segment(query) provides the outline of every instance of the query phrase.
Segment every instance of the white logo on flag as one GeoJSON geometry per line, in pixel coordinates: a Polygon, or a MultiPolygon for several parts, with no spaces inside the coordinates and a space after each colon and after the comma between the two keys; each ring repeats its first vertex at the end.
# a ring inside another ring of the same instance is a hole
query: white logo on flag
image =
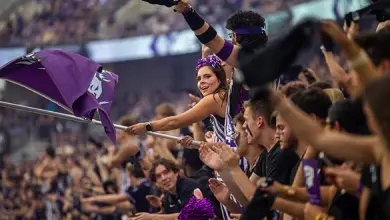
{"type": "Polygon", "coordinates": [[[314,182],[314,169],[312,167],[308,166],[304,166],[304,173],[306,181],[306,184],[308,188],[311,188],[313,186],[314,182]]]}
{"type": "MultiPolygon", "coordinates": [[[[106,77],[106,74],[112,74],[109,72],[104,70],[100,73],[101,72],[95,72],[95,74],[88,89],[88,93],[89,92],[97,99],[101,98],[100,97],[103,93],[103,83],[106,82],[110,82],[111,80],[106,77]]],[[[103,104],[106,104],[104,101],[103,104]]]]}

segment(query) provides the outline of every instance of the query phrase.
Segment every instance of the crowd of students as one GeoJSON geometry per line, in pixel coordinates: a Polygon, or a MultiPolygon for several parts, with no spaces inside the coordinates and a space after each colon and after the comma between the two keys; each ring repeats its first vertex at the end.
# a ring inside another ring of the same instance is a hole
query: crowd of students
{"type": "Polygon", "coordinates": [[[106,141],[91,140],[86,148],[50,147],[40,157],[38,161],[15,166],[3,155],[1,167],[2,213],[20,219],[119,219],[125,217],[137,220],[158,219],[300,219],[316,220],[345,219],[389,219],[389,175],[385,172],[389,166],[389,118],[390,107],[388,103],[390,79],[387,75],[390,70],[390,21],[380,21],[376,30],[369,33],[358,33],[358,21],[345,26],[344,31],[333,21],[321,21],[322,36],[326,35],[335,43],[339,45],[343,54],[336,54],[328,40],[322,39],[322,49],[333,83],[322,82],[314,70],[294,66],[274,83],[272,77],[265,75],[270,70],[259,69],[257,75],[251,77],[238,57],[241,50],[254,55],[258,48],[267,48],[268,36],[264,30],[265,20],[259,13],[248,11],[238,11],[227,20],[226,28],[232,30],[232,41],[225,40],[189,6],[187,1],[178,2],[150,0],[151,3],[175,7],[175,12],[183,14],[185,20],[204,46],[202,57],[196,64],[195,69],[200,97],[191,96],[192,103],[187,111],[177,115],[174,107],[169,104],[162,104],[156,108],[156,114],[152,121],[140,123],[130,116],[124,116],[118,123],[129,128],[117,132],[117,147],[106,141]],[[141,135],[149,131],[159,132],[182,137],[178,142],[149,135],[143,140],[141,135]],[[240,82],[252,83],[244,80],[258,81],[259,76],[271,84],[259,89],[250,89],[240,82]],[[349,65],[347,71],[337,63],[336,56],[344,56],[349,65]],[[243,68],[244,74],[237,70],[238,65],[243,68]],[[305,164],[315,161],[310,167],[305,164]]]}

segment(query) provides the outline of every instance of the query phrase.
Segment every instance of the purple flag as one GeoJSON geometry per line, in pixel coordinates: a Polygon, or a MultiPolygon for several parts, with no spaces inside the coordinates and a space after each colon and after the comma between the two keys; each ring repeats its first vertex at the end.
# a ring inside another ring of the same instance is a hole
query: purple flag
{"type": "Polygon", "coordinates": [[[320,186],[318,174],[318,164],[317,160],[314,160],[306,159],[302,161],[303,163],[303,167],[305,182],[305,184],[309,194],[309,200],[311,204],[316,205],[320,205],[321,203],[320,186]]]}
{"type": "Polygon", "coordinates": [[[85,117],[91,120],[97,110],[105,131],[112,142],[116,143],[115,129],[109,115],[116,85],[118,81],[118,77],[116,74],[103,70],[102,66],[89,59],[77,54],[63,50],[43,50],[36,53],[32,53],[14,60],[3,66],[0,70],[0,77],[31,90],[44,97],[52,101],[68,111],[79,117],[85,117]]]}

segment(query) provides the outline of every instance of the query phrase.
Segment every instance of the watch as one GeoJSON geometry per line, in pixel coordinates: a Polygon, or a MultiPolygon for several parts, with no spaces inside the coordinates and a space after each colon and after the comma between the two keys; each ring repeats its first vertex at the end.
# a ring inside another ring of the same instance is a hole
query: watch
{"type": "Polygon", "coordinates": [[[152,127],[151,123],[147,123],[146,126],[146,130],[148,131],[152,131],[152,127]]]}

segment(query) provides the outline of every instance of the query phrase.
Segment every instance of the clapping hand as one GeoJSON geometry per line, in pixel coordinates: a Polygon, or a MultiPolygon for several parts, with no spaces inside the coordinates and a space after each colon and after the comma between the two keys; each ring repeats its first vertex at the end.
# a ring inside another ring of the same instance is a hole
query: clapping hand
{"type": "Polygon", "coordinates": [[[220,158],[225,165],[229,167],[235,167],[239,165],[240,155],[239,157],[238,153],[229,146],[224,143],[220,142],[212,146],[213,151],[220,155],[220,158]]]}
{"type": "Polygon", "coordinates": [[[162,204],[162,199],[154,195],[147,195],[146,198],[150,204],[152,206],[156,208],[161,208],[162,204]]]}
{"type": "Polygon", "coordinates": [[[201,98],[190,93],[189,96],[189,97],[191,100],[191,104],[189,104],[190,109],[191,108],[195,106],[201,99],[201,98]]]}
{"type": "Polygon", "coordinates": [[[219,154],[212,149],[213,145],[208,143],[202,142],[200,148],[199,147],[200,158],[202,162],[212,169],[217,171],[220,170],[224,168],[224,164],[221,159],[219,154]]]}
{"type": "Polygon", "coordinates": [[[222,203],[227,200],[229,199],[230,193],[230,192],[226,185],[214,178],[210,178],[208,182],[209,182],[209,187],[212,192],[217,200],[222,203]]]}

